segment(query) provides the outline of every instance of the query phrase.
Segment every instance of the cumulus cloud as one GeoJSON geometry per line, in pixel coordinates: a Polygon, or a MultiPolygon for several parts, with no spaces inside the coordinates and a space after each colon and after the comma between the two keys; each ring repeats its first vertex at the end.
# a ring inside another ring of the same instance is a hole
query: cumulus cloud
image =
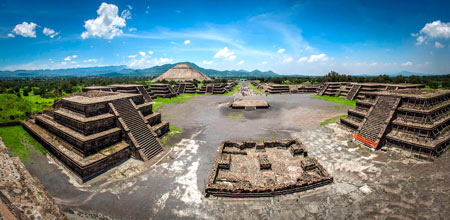
{"type": "Polygon", "coordinates": [[[146,54],[146,52],[141,51],[138,53],[142,56],[145,56],[146,54]]]}
{"type": "Polygon", "coordinates": [[[241,65],[245,63],[242,59],[241,61],[238,62],[238,65],[241,65]]]}
{"type": "MultiPolygon", "coordinates": [[[[22,22],[24,23],[18,24],[14,27],[13,31],[16,35],[20,35],[24,37],[29,37],[34,38],[36,37],[36,33],[35,29],[37,25],[36,24],[32,22],[28,23],[26,22],[22,22]]],[[[10,36],[9,34],[8,36],[10,36]]]]}
{"type": "Polygon", "coordinates": [[[10,33],[9,32],[7,36],[11,38],[14,38],[16,36],[14,34],[10,33]]]}
{"type": "Polygon", "coordinates": [[[214,58],[218,59],[219,58],[224,58],[222,59],[227,60],[232,61],[236,59],[236,55],[235,57],[234,52],[230,51],[227,47],[224,47],[224,48],[218,51],[214,56],[214,58]]]}
{"type": "Polygon", "coordinates": [[[434,46],[436,47],[434,48],[443,48],[446,46],[442,44],[441,43],[436,41],[434,46]]]}
{"type": "Polygon", "coordinates": [[[43,33],[43,34],[50,37],[51,38],[53,38],[59,34],[59,33],[52,29],[45,27],[44,26],[43,33]]]}
{"type": "Polygon", "coordinates": [[[121,12],[121,16],[120,17],[124,19],[132,19],[131,12],[128,10],[126,9],[121,12]]]}
{"type": "Polygon", "coordinates": [[[116,36],[120,35],[124,32],[120,29],[126,26],[126,22],[124,18],[118,16],[118,7],[113,4],[102,3],[97,11],[98,17],[94,19],[90,19],[86,21],[84,26],[87,30],[80,35],[84,39],[91,37],[96,37],[108,39],[112,39],[116,36]]]}
{"type": "Polygon", "coordinates": [[[191,41],[189,40],[185,40],[184,43],[186,45],[191,43],[191,41]]]}
{"type": "Polygon", "coordinates": [[[201,63],[205,65],[211,65],[215,63],[212,61],[207,61],[205,60],[201,63]]]}
{"type": "Polygon", "coordinates": [[[75,59],[79,56],[77,55],[74,55],[70,56],[66,56],[68,57],[64,58],[64,61],[72,61],[70,60],[75,59]]]}
{"type": "Polygon", "coordinates": [[[403,66],[410,66],[414,64],[410,61],[407,61],[407,62],[400,64],[403,66]]]}
{"type": "Polygon", "coordinates": [[[446,39],[450,38],[450,22],[444,23],[446,22],[442,22],[439,20],[429,23],[425,24],[425,25],[420,31],[418,34],[412,34],[412,36],[417,37],[417,43],[418,45],[422,44],[425,40],[433,38],[442,38],[446,39]]]}
{"type": "Polygon", "coordinates": [[[99,60],[95,59],[86,59],[88,60],[84,60],[83,62],[88,63],[89,62],[94,62],[95,63],[99,60]]]}
{"type": "Polygon", "coordinates": [[[308,60],[309,63],[318,62],[324,62],[328,60],[328,58],[326,54],[322,53],[322,54],[315,55],[311,55],[308,60]]]}
{"type": "Polygon", "coordinates": [[[154,52],[150,50],[148,52],[149,55],[152,55],[154,52]]]}
{"type": "Polygon", "coordinates": [[[285,50],[286,49],[282,48],[277,51],[279,54],[280,54],[284,52],[285,50]]]}
{"type": "Polygon", "coordinates": [[[306,62],[308,59],[308,57],[301,57],[298,61],[299,63],[306,62]]]}
{"type": "Polygon", "coordinates": [[[138,56],[136,55],[129,55],[128,58],[136,58],[138,56]]]}
{"type": "Polygon", "coordinates": [[[284,58],[282,62],[285,63],[291,63],[293,60],[293,58],[289,56],[288,56],[284,57],[284,58]]]}
{"type": "Polygon", "coordinates": [[[150,57],[148,56],[143,56],[138,59],[134,59],[134,58],[129,62],[128,66],[132,68],[145,68],[150,67],[150,66],[161,65],[173,62],[173,59],[171,58],[156,58],[150,59],[150,57]]]}
{"type": "Polygon", "coordinates": [[[323,54],[312,55],[309,57],[302,57],[297,61],[300,63],[306,62],[310,63],[319,62],[324,62],[330,59],[328,57],[326,54],[322,53],[323,54]]]}

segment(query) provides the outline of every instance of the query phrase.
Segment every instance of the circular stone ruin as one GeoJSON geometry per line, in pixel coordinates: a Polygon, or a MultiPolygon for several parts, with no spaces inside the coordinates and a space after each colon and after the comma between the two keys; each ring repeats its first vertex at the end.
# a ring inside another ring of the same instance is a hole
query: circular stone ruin
{"type": "Polygon", "coordinates": [[[251,110],[262,109],[266,109],[270,107],[270,105],[264,100],[236,100],[238,101],[235,101],[229,106],[233,109],[240,109],[251,110]]]}

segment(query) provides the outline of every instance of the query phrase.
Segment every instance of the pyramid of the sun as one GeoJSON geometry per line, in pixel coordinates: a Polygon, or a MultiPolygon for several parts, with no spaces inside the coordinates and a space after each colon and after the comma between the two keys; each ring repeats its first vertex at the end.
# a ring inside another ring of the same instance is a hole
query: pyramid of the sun
{"type": "Polygon", "coordinates": [[[160,80],[175,81],[193,81],[194,79],[200,81],[208,81],[212,79],[200,72],[191,66],[187,64],[177,64],[177,65],[153,80],[155,82],[160,80]]]}

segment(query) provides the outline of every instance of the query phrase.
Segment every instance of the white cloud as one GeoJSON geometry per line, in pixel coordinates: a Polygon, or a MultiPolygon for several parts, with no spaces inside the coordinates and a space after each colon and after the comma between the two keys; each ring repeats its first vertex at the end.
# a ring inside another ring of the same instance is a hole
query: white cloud
{"type": "Polygon", "coordinates": [[[282,62],[285,63],[291,63],[293,60],[293,58],[289,56],[288,56],[284,57],[284,58],[282,62]]]}
{"type": "Polygon", "coordinates": [[[126,9],[121,12],[121,16],[120,17],[124,19],[132,19],[131,12],[128,10],[126,9]]]}
{"type": "Polygon", "coordinates": [[[228,47],[224,47],[224,48],[218,51],[214,56],[214,58],[224,58],[222,59],[232,61],[236,59],[236,57],[233,52],[228,49],[228,47]]]}
{"type": "Polygon", "coordinates": [[[400,64],[403,66],[410,66],[414,64],[410,61],[407,61],[407,62],[400,64]]]}
{"type": "Polygon", "coordinates": [[[241,65],[245,63],[242,59],[241,61],[238,62],[238,65],[241,65]]]}
{"type": "Polygon", "coordinates": [[[64,62],[61,62],[62,65],[66,65],[68,63],[64,62]]]}
{"type": "Polygon", "coordinates": [[[308,57],[301,57],[298,61],[299,63],[306,62],[308,59],[308,57]]]}
{"type": "Polygon", "coordinates": [[[77,55],[72,55],[72,58],[77,58],[79,56],[77,55]]]}
{"type": "Polygon", "coordinates": [[[308,63],[319,62],[324,62],[328,60],[329,59],[326,54],[322,53],[322,54],[315,55],[311,55],[308,60],[308,63]]]}
{"type": "Polygon", "coordinates": [[[185,40],[184,43],[186,45],[191,43],[191,41],[189,40],[185,40]]]}
{"type": "Polygon", "coordinates": [[[173,59],[171,58],[156,58],[150,59],[150,57],[149,56],[145,56],[138,59],[133,59],[129,62],[128,66],[132,68],[146,68],[151,66],[160,65],[161,65],[173,62],[173,59]]]}
{"type": "Polygon", "coordinates": [[[148,52],[149,55],[152,55],[154,52],[150,50],[148,52]]]}
{"type": "Polygon", "coordinates": [[[69,56],[68,55],[65,59],[64,57],[64,61],[72,61],[70,60],[75,59],[79,56],[77,55],[73,55],[69,56]]]}
{"type": "Polygon", "coordinates": [[[124,18],[118,16],[118,7],[113,4],[102,3],[97,11],[98,17],[94,19],[90,19],[86,21],[84,26],[87,30],[81,34],[81,38],[85,39],[89,37],[96,37],[108,39],[112,39],[116,36],[120,35],[124,32],[120,29],[126,26],[126,22],[124,18]]]}
{"type": "Polygon", "coordinates": [[[32,22],[29,23],[25,22],[21,23],[23,24],[18,24],[14,27],[13,32],[18,35],[20,35],[24,37],[30,37],[34,38],[36,37],[36,33],[35,29],[37,25],[36,24],[32,22]]]}
{"type": "Polygon", "coordinates": [[[130,5],[127,5],[127,7],[131,10],[134,8],[130,5]]]}
{"type": "Polygon", "coordinates": [[[59,34],[58,32],[55,32],[55,30],[45,27],[44,26],[43,33],[43,34],[50,37],[51,38],[53,38],[59,34]]]}
{"type": "Polygon", "coordinates": [[[211,65],[215,63],[212,61],[207,61],[205,60],[201,63],[205,65],[211,65]]]}
{"type": "Polygon", "coordinates": [[[425,24],[425,26],[420,30],[419,34],[412,34],[412,36],[416,37],[417,35],[417,43],[418,45],[422,44],[425,40],[433,38],[442,38],[446,39],[450,38],[450,22],[446,23],[439,20],[429,23],[425,24]]]}
{"type": "Polygon", "coordinates": [[[129,28],[129,32],[133,32],[137,30],[136,28],[129,28]]]}
{"type": "Polygon", "coordinates": [[[7,36],[11,38],[14,38],[16,36],[14,34],[10,33],[9,32],[7,36]]]}
{"type": "Polygon", "coordinates": [[[136,58],[138,56],[136,55],[129,55],[128,58],[136,58]]]}
{"type": "Polygon", "coordinates": [[[99,60],[95,59],[89,59],[82,61],[86,63],[89,62],[94,62],[95,63],[99,60]]]}
{"type": "Polygon", "coordinates": [[[286,49],[282,48],[277,51],[279,54],[280,54],[284,52],[285,50],[286,49]]]}
{"type": "Polygon", "coordinates": [[[263,61],[262,63],[261,61],[261,65],[267,65],[269,63],[267,61],[263,61]]]}
{"type": "Polygon", "coordinates": [[[146,54],[146,52],[141,51],[138,53],[142,56],[145,56],[146,54]]]}
{"type": "Polygon", "coordinates": [[[437,48],[443,48],[446,46],[442,44],[441,43],[436,41],[434,46],[437,48]]]}

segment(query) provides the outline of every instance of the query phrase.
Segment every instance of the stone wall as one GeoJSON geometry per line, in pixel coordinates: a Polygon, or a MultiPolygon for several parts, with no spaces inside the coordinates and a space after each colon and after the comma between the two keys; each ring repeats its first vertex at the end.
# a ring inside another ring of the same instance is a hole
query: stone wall
{"type": "Polygon", "coordinates": [[[3,215],[5,218],[12,215],[17,219],[67,219],[67,218],[37,179],[32,177],[19,158],[12,156],[0,138],[0,204],[1,208],[0,209],[0,218],[1,220],[3,215]]]}

